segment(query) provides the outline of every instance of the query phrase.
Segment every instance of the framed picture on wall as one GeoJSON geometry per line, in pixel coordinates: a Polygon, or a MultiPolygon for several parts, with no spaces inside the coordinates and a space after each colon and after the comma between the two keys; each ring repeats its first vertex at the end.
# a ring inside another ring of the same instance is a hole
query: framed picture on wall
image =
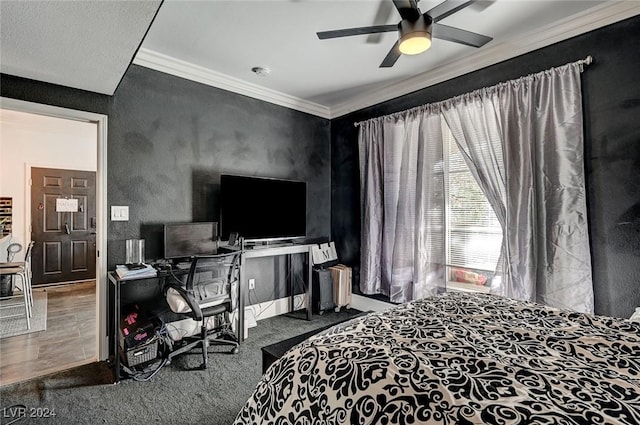
{"type": "Polygon", "coordinates": [[[0,197],[0,238],[12,234],[12,197],[0,197]]]}

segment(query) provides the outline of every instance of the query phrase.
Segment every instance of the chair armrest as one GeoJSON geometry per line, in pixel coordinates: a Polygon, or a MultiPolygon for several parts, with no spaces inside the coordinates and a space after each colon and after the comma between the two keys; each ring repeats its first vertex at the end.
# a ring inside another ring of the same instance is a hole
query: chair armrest
{"type": "Polygon", "coordinates": [[[166,283],[164,289],[165,297],[169,288],[170,288],[176,291],[187,304],[192,311],[189,313],[181,313],[191,315],[193,319],[198,321],[203,320],[203,315],[200,307],[197,302],[186,289],[179,285],[174,283],[166,283]]]}

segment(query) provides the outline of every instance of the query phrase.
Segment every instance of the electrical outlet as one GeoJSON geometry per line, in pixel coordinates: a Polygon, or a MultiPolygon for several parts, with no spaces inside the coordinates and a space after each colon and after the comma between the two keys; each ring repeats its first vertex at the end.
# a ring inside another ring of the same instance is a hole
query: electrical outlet
{"type": "Polygon", "coordinates": [[[255,290],[255,278],[254,280],[253,278],[248,280],[248,286],[249,290],[255,290]]]}

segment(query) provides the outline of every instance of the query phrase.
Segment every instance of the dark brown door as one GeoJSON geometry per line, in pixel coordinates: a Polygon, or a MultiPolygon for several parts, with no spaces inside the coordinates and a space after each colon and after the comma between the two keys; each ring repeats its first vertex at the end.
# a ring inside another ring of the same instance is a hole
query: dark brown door
{"type": "Polygon", "coordinates": [[[96,275],[96,215],[95,172],[40,168],[32,167],[31,172],[31,217],[32,225],[31,236],[34,243],[32,258],[33,285],[94,279],[96,275]]]}

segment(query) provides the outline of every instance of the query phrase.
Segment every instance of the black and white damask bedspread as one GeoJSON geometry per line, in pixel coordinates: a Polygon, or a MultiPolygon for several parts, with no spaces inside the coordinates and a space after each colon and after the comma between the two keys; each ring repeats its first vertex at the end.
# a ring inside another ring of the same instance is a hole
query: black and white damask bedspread
{"type": "Polygon", "coordinates": [[[235,424],[392,424],[425,423],[463,424],[478,423],[505,424],[640,424],[640,324],[625,320],[579,314],[487,295],[454,293],[412,302],[380,313],[373,313],[338,326],[295,347],[270,367],[237,417],[235,424]]]}

